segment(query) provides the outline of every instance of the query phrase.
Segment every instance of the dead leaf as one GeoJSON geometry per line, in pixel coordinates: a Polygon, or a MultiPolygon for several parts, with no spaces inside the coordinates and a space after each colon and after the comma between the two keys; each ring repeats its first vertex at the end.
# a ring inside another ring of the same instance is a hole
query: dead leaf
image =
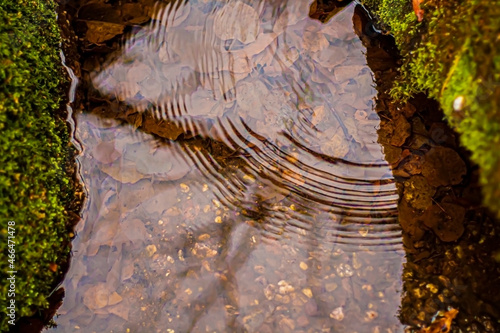
{"type": "Polygon", "coordinates": [[[412,6],[415,13],[419,22],[420,22],[423,20],[424,16],[424,11],[420,8],[420,4],[421,4],[423,0],[412,0],[412,6]]]}
{"type": "Polygon", "coordinates": [[[111,306],[107,309],[109,313],[111,313],[125,320],[129,320],[130,305],[125,303],[126,302],[119,302],[121,303],[111,306]]]}
{"type": "Polygon", "coordinates": [[[344,47],[340,46],[336,46],[330,45],[331,46],[325,49],[320,52],[315,53],[312,57],[314,60],[322,66],[330,70],[339,65],[343,63],[348,55],[348,50],[344,47]]]}
{"type": "Polygon", "coordinates": [[[150,75],[152,71],[151,67],[145,64],[138,61],[134,61],[130,66],[127,66],[127,70],[126,79],[128,81],[140,83],[142,81],[150,75]]]}
{"type": "Polygon", "coordinates": [[[142,179],[146,177],[145,175],[137,171],[136,166],[131,163],[125,163],[125,165],[121,165],[115,162],[111,165],[102,165],[101,170],[116,180],[122,183],[135,183],[142,179]]]}
{"type": "Polygon", "coordinates": [[[464,207],[450,203],[441,203],[432,206],[425,212],[424,219],[425,225],[432,229],[437,236],[444,242],[450,242],[458,240],[465,230],[463,224],[466,210],[464,207]]]}
{"type": "Polygon", "coordinates": [[[124,264],[121,268],[121,282],[123,282],[129,279],[133,276],[134,272],[134,263],[133,261],[129,261],[125,263],[124,264]]]}
{"type": "Polygon", "coordinates": [[[418,333],[446,333],[450,332],[453,319],[455,318],[459,311],[452,308],[442,314],[441,310],[434,318],[430,326],[422,328],[418,333]],[[439,314],[442,317],[438,317],[439,314]]]}
{"type": "Polygon", "coordinates": [[[322,105],[314,108],[314,111],[312,116],[311,123],[315,126],[319,125],[318,124],[323,122],[325,117],[325,107],[322,105]]]}
{"type": "Polygon", "coordinates": [[[70,281],[72,288],[76,288],[81,278],[87,275],[87,267],[83,262],[82,260],[74,260],[71,265],[70,272],[67,274],[71,274],[71,279],[70,281]]]}
{"type": "Polygon", "coordinates": [[[165,211],[174,206],[177,202],[177,190],[174,186],[170,185],[165,187],[164,187],[159,190],[157,195],[148,200],[144,202],[141,206],[144,210],[151,214],[153,213],[157,213],[161,214],[165,211]]]}
{"type": "Polygon", "coordinates": [[[116,194],[116,199],[118,207],[122,214],[127,213],[138,206],[143,202],[155,195],[155,191],[153,187],[153,182],[149,179],[143,179],[135,183],[122,186],[120,191],[116,194]]]}
{"type": "Polygon", "coordinates": [[[88,41],[95,44],[98,44],[111,39],[116,36],[123,33],[125,26],[121,24],[97,21],[87,21],[86,24],[88,29],[85,36],[88,41]]]}
{"type": "Polygon", "coordinates": [[[303,41],[304,47],[310,51],[311,52],[315,52],[320,51],[324,49],[330,45],[330,44],[328,40],[321,31],[304,31],[303,36],[303,41]]]}
{"type": "Polygon", "coordinates": [[[402,150],[398,147],[396,147],[389,145],[384,145],[383,148],[383,152],[385,156],[385,159],[391,166],[396,167],[398,162],[399,162],[402,150]]]}
{"type": "Polygon", "coordinates": [[[84,293],[83,302],[90,310],[94,310],[103,308],[107,306],[109,301],[109,297],[111,292],[108,287],[105,283],[99,283],[92,286],[84,293]]]}
{"type": "Polygon", "coordinates": [[[116,7],[106,3],[102,2],[89,2],[89,3],[82,5],[78,10],[78,19],[80,20],[101,22],[104,21],[108,23],[112,23],[119,24],[123,23],[122,17],[116,7]]]}
{"type": "Polygon", "coordinates": [[[172,168],[172,154],[166,149],[159,148],[152,154],[144,149],[137,152],[135,159],[137,170],[143,174],[148,175],[162,176],[168,173],[172,168]]]}
{"type": "Polygon", "coordinates": [[[147,240],[149,235],[142,221],[138,219],[127,219],[121,222],[121,228],[123,232],[128,239],[136,244],[147,240]]]}
{"type": "Polygon", "coordinates": [[[164,120],[160,121],[151,114],[147,113],[148,114],[144,114],[142,128],[148,132],[148,133],[152,133],[164,138],[171,140],[177,139],[184,131],[181,126],[176,123],[172,121],[164,120]]]}
{"type": "Polygon", "coordinates": [[[415,154],[411,154],[408,160],[405,161],[402,167],[404,171],[412,175],[416,175],[421,173],[421,171],[423,160],[422,156],[415,154]]]}
{"type": "Polygon", "coordinates": [[[159,77],[151,75],[146,78],[139,84],[140,88],[139,94],[143,96],[146,100],[151,102],[155,104],[155,105],[159,105],[162,97],[163,86],[161,81],[159,77]]]}
{"type": "Polygon", "coordinates": [[[223,40],[236,39],[245,44],[255,41],[259,31],[259,17],[256,11],[250,6],[240,1],[232,1],[227,4],[220,10],[217,13],[214,20],[214,31],[217,37],[223,40]]]}
{"type": "Polygon", "coordinates": [[[146,22],[151,18],[148,14],[148,7],[141,3],[125,3],[118,7],[122,10],[121,16],[126,24],[131,25],[138,25],[146,22]]]}
{"type": "Polygon", "coordinates": [[[106,283],[109,288],[113,289],[117,288],[120,284],[120,277],[122,262],[123,253],[122,250],[122,244],[126,241],[123,235],[123,231],[122,229],[118,235],[117,235],[120,240],[114,242],[117,249],[113,254],[117,257],[108,257],[108,262],[111,267],[108,272],[106,276],[106,283]]]}
{"type": "MultiPolygon", "coordinates": [[[[120,101],[125,101],[129,103],[133,104],[134,100],[134,98],[141,89],[141,87],[135,82],[121,81],[123,82],[120,82],[114,86],[114,90],[113,92],[115,97],[120,101]]],[[[97,84],[102,85],[103,83],[104,82],[100,82],[97,84]]]]}
{"type": "Polygon", "coordinates": [[[109,296],[108,303],[108,305],[114,305],[120,303],[122,300],[122,298],[118,293],[114,292],[109,296]]]}
{"type": "Polygon", "coordinates": [[[348,66],[339,66],[334,68],[334,73],[336,81],[340,83],[347,81],[350,79],[357,77],[357,76],[363,68],[366,68],[366,65],[350,65],[348,66]]]}
{"type": "Polygon", "coordinates": [[[415,209],[423,210],[427,208],[432,205],[432,199],[436,191],[434,187],[430,186],[425,178],[421,176],[414,176],[404,182],[404,197],[405,201],[415,209]]]}
{"type": "Polygon", "coordinates": [[[334,157],[338,158],[342,158],[346,156],[349,151],[350,147],[349,143],[342,130],[338,130],[329,142],[326,142],[321,145],[321,149],[324,154],[334,157]]]}
{"type": "Polygon", "coordinates": [[[239,107],[243,113],[240,115],[244,117],[248,114],[252,116],[252,118],[263,120],[265,115],[261,110],[264,98],[265,100],[269,94],[269,90],[263,82],[259,80],[255,80],[251,81],[242,81],[236,88],[237,103],[239,107]]]}
{"type": "Polygon", "coordinates": [[[402,146],[411,133],[411,126],[404,116],[400,116],[392,122],[392,126],[394,127],[394,133],[390,141],[391,145],[399,147],[402,146]]]}
{"type": "Polygon", "coordinates": [[[101,142],[93,148],[92,153],[95,159],[104,164],[108,164],[111,163],[121,156],[121,153],[120,153],[116,150],[114,146],[114,142],[101,142]]]}
{"type": "Polygon", "coordinates": [[[403,230],[409,237],[411,241],[419,241],[423,236],[425,232],[422,226],[421,218],[421,214],[410,206],[404,199],[398,206],[399,215],[399,219],[401,226],[403,230]]]}
{"type": "Polygon", "coordinates": [[[456,151],[450,148],[442,147],[438,146],[433,148],[424,155],[424,161],[422,167],[422,174],[427,180],[430,185],[436,186],[446,186],[459,184],[467,171],[465,163],[461,158],[456,151]]]}

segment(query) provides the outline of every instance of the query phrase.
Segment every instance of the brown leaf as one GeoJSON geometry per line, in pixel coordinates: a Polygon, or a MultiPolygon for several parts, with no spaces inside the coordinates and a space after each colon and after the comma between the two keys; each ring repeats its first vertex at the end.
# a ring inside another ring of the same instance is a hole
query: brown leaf
{"type": "Polygon", "coordinates": [[[441,318],[435,317],[432,322],[430,326],[422,328],[418,333],[449,333],[452,327],[452,322],[454,318],[455,318],[459,311],[455,309],[451,308],[443,314],[441,318]]]}
{"type": "Polygon", "coordinates": [[[384,153],[385,157],[385,160],[394,167],[396,166],[400,159],[401,153],[402,152],[401,148],[392,146],[390,145],[384,145],[383,148],[384,153]]]}
{"type": "Polygon", "coordinates": [[[390,141],[391,144],[398,147],[402,146],[411,133],[411,126],[404,116],[399,116],[393,123],[394,129],[394,133],[390,141]]]}
{"type": "Polygon", "coordinates": [[[427,178],[428,184],[435,186],[443,186],[459,184],[467,171],[466,166],[464,162],[455,150],[444,147],[433,147],[424,157],[424,161],[422,167],[422,175],[427,178]]]}
{"type": "Polygon", "coordinates": [[[118,293],[114,292],[109,296],[108,303],[108,305],[114,305],[120,303],[123,299],[118,293]]]}
{"type": "Polygon", "coordinates": [[[121,24],[112,23],[97,21],[87,21],[86,24],[88,29],[85,36],[88,41],[92,43],[98,44],[111,39],[117,35],[122,34],[125,26],[121,24]]]}
{"type": "Polygon", "coordinates": [[[348,56],[348,51],[345,47],[339,46],[335,46],[331,45],[331,46],[325,49],[321,52],[317,52],[312,58],[322,66],[330,70],[339,65],[343,63],[348,56]]]}
{"type": "Polygon", "coordinates": [[[411,207],[408,204],[404,199],[398,206],[399,216],[399,220],[402,228],[405,233],[409,236],[412,241],[416,241],[420,240],[423,236],[425,232],[422,227],[422,223],[420,220],[421,215],[411,207]]]}
{"type": "Polygon", "coordinates": [[[432,198],[437,190],[434,187],[430,186],[425,178],[421,176],[412,176],[409,180],[405,181],[404,186],[404,198],[412,207],[416,209],[423,210],[427,208],[432,205],[432,198]]]}
{"type": "Polygon", "coordinates": [[[103,308],[108,305],[109,297],[111,292],[108,287],[105,283],[99,283],[92,286],[84,293],[83,302],[90,310],[94,310],[103,308]]]}
{"type": "Polygon", "coordinates": [[[125,320],[128,320],[129,318],[130,305],[125,303],[126,302],[120,302],[120,303],[109,307],[107,310],[111,313],[125,320]]]}
{"type": "Polygon", "coordinates": [[[443,203],[431,206],[425,213],[424,217],[425,225],[432,229],[437,236],[443,241],[448,242],[456,241],[463,234],[464,230],[463,222],[464,220],[466,209],[463,207],[455,204],[447,203],[443,203]]]}
{"type": "Polygon", "coordinates": [[[87,249],[87,255],[92,256],[96,254],[102,245],[107,245],[109,246],[113,244],[113,240],[116,235],[120,233],[117,213],[113,214],[109,213],[110,214],[106,214],[106,219],[102,218],[95,222],[95,226],[92,231],[93,234],[89,241],[87,249]]]}
{"type": "Polygon", "coordinates": [[[121,227],[124,233],[129,240],[133,242],[143,242],[148,239],[148,233],[142,221],[138,219],[128,219],[121,222],[121,227]]]}
{"type": "Polygon", "coordinates": [[[320,123],[322,123],[325,119],[325,109],[324,105],[322,105],[314,108],[312,117],[311,122],[314,126],[316,126],[320,123]]]}
{"type": "Polygon", "coordinates": [[[319,31],[304,31],[303,35],[303,39],[304,47],[310,51],[311,52],[316,52],[324,49],[330,45],[328,40],[324,35],[324,34],[319,31]]]}
{"type": "Polygon", "coordinates": [[[184,132],[182,128],[174,122],[168,121],[160,121],[152,115],[148,113],[144,115],[143,119],[142,128],[148,132],[170,140],[174,140],[178,138],[180,134],[184,132]]]}
{"type": "Polygon", "coordinates": [[[127,261],[121,268],[121,282],[123,282],[129,279],[133,276],[134,272],[134,262],[132,261],[127,261]]]}
{"type": "Polygon", "coordinates": [[[214,22],[214,31],[216,36],[223,40],[236,39],[245,44],[255,41],[259,31],[259,17],[255,9],[240,1],[232,1],[225,5],[221,10],[217,12],[214,22]]]}
{"type": "Polygon", "coordinates": [[[146,177],[145,175],[137,171],[136,167],[131,163],[126,163],[123,165],[118,164],[120,163],[115,163],[111,165],[106,165],[102,166],[101,170],[113,178],[123,183],[135,183],[140,180],[146,177]]]}
{"type": "Polygon", "coordinates": [[[88,21],[95,21],[100,22],[104,21],[110,23],[114,23],[119,24],[123,23],[123,21],[119,11],[111,5],[100,2],[95,2],[93,3],[88,3],[80,7],[78,11],[78,19],[88,21]]]}
{"type": "Polygon", "coordinates": [[[415,154],[411,154],[409,159],[404,162],[403,166],[402,166],[404,171],[412,175],[416,175],[421,173],[421,171],[423,160],[422,156],[415,154]]]}
{"type": "MultiPolygon", "coordinates": [[[[144,4],[140,3],[125,3],[118,7],[122,10],[121,16],[126,24],[133,25],[138,25],[146,22],[151,18],[148,14],[148,9],[144,4]]],[[[189,7],[188,5],[184,7],[189,7]]]]}
{"type": "Polygon", "coordinates": [[[342,158],[346,156],[349,151],[350,147],[349,143],[342,130],[338,130],[329,142],[326,142],[321,145],[321,149],[324,154],[334,157],[338,158],[342,158]]]}
{"type": "Polygon", "coordinates": [[[126,79],[127,81],[136,82],[138,83],[142,81],[150,75],[152,71],[151,67],[147,65],[144,63],[138,61],[134,61],[129,67],[127,67],[128,70],[126,75],[126,79]]]}
{"type": "Polygon", "coordinates": [[[102,142],[93,148],[92,155],[93,155],[95,159],[104,164],[108,164],[111,163],[121,156],[121,153],[120,153],[115,149],[114,142],[102,142]]]}
{"type": "Polygon", "coordinates": [[[423,20],[424,16],[424,11],[420,8],[420,4],[421,4],[423,0],[412,0],[412,6],[415,13],[419,22],[420,22],[423,20]]]}

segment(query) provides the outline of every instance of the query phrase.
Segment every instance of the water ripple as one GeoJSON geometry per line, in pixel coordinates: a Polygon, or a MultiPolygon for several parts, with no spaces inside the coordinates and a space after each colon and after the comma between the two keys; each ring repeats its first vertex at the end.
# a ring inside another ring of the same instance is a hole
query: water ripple
{"type": "Polygon", "coordinates": [[[239,168],[230,176],[223,172],[224,167],[209,152],[185,148],[185,154],[218,191],[220,200],[232,208],[257,219],[276,236],[291,228],[306,230],[320,216],[330,221],[324,227],[330,239],[338,244],[392,249],[400,245],[401,234],[397,225],[397,192],[390,168],[376,139],[376,130],[379,120],[373,109],[374,90],[370,72],[363,55],[361,42],[353,32],[346,30],[345,21],[350,18],[346,11],[327,24],[308,19],[301,4],[268,6],[262,1],[251,6],[237,0],[225,4],[213,2],[211,8],[180,1],[156,6],[157,14],[150,24],[128,38],[122,50],[108,61],[103,70],[92,74],[94,86],[104,95],[113,96],[139,112],[152,112],[157,118],[176,122],[184,132],[221,142],[239,161],[239,168]],[[280,207],[287,207],[287,211],[280,210],[266,198],[265,193],[280,193],[280,207]],[[270,11],[278,15],[269,16],[270,11]]]}

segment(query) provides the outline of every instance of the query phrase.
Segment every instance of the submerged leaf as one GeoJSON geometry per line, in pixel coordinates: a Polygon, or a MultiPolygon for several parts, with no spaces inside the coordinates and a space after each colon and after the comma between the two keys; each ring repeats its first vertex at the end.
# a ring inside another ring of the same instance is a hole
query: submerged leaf
{"type": "Polygon", "coordinates": [[[255,41],[259,30],[259,17],[256,10],[240,1],[233,1],[222,8],[217,14],[214,21],[214,31],[217,37],[223,40],[236,39],[245,44],[255,41]]]}

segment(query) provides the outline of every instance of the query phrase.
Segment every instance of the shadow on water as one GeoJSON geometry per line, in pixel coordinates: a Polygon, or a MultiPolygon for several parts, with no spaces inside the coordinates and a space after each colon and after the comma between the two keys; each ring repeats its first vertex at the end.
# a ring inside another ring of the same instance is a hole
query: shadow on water
{"type": "Polygon", "coordinates": [[[77,115],[76,136],[84,148],[79,160],[88,198],[73,246],[73,260],[63,286],[66,295],[53,331],[215,332],[403,332],[405,327],[398,317],[403,288],[402,277],[405,255],[398,211],[399,194],[393,170],[396,164],[385,157],[391,149],[381,138],[380,105],[375,105],[374,75],[365,58],[366,48],[355,30],[360,27],[353,3],[338,9],[333,17],[316,8],[311,17],[330,20],[324,23],[309,17],[310,4],[288,1],[255,2],[202,0],[164,3],[124,4],[119,10],[107,4],[75,4],[75,23],[85,34],[83,71],[88,103],[85,112],[77,115]],[[118,46],[111,38],[129,30],[125,41],[118,46]]]}

